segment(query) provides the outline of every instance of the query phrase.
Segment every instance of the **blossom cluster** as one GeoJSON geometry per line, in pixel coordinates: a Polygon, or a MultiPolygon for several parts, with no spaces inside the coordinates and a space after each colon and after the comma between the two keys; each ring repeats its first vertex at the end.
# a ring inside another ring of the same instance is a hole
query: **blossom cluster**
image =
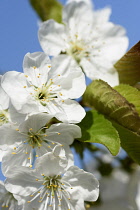
{"type": "Polygon", "coordinates": [[[7,177],[4,183],[0,183],[0,199],[2,206],[14,210],[85,210],[84,201],[93,201],[97,200],[99,192],[99,184],[97,179],[90,173],[84,171],[74,165],[74,159],[70,147],[74,140],[81,137],[81,130],[77,123],[81,122],[86,113],[83,107],[75,100],[82,96],[86,88],[85,74],[92,79],[100,78],[114,85],[118,82],[117,75],[113,65],[124,53],[127,47],[128,41],[123,28],[115,25],[109,21],[110,9],[108,8],[94,12],[89,1],[68,1],[63,11],[63,24],[59,24],[53,20],[49,20],[42,23],[39,29],[39,40],[44,52],[27,53],[24,58],[23,63],[23,73],[15,71],[11,71],[6,73],[0,77],[0,158],[2,162],[2,173],[7,177]],[[115,78],[113,82],[112,78],[115,78]]]}

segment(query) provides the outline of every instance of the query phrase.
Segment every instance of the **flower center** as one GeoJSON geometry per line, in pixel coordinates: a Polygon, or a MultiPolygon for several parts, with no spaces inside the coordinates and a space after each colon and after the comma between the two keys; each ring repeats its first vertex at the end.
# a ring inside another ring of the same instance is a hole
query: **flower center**
{"type": "Polygon", "coordinates": [[[44,106],[46,106],[47,102],[51,101],[49,100],[55,100],[53,99],[57,97],[57,95],[53,90],[53,86],[52,86],[54,82],[53,83],[52,78],[46,85],[44,84],[43,83],[42,87],[34,87],[35,94],[34,96],[37,101],[38,99],[40,103],[44,106]]]}
{"type": "Polygon", "coordinates": [[[8,115],[8,110],[1,110],[0,113],[0,126],[4,124],[9,122],[9,117],[8,119],[9,113],[8,115]]]}
{"type": "Polygon", "coordinates": [[[88,57],[89,53],[87,51],[84,43],[80,40],[77,40],[73,42],[72,40],[69,44],[70,44],[70,48],[67,50],[67,54],[71,55],[76,61],[77,63],[81,63],[80,62],[83,57],[88,57]]]}
{"type": "Polygon", "coordinates": [[[33,198],[27,202],[30,203],[36,200],[38,200],[38,202],[43,202],[43,208],[44,210],[48,210],[48,208],[52,207],[52,209],[56,209],[57,206],[61,207],[61,205],[63,210],[63,206],[64,204],[65,208],[64,210],[74,210],[74,209],[70,201],[70,194],[66,189],[68,185],[69,187],[71,186],[67,183],[62,183],[61,176],[59,175],[54,176],[50,176],[48,177],[43,174],[42,173],[43,179],[43,180],[36,179],[36,181],[43,181],[42,184],[39,189],[38,189],[31,195],[29,195],[33,198]]]}
{"type": "Polygon", "coordinates": [[[55,191],[58,189],[59,185],[59,183],[61,176],[57,175],[59,176],[48,177],[44,176],[44,181],[43,185],[47,187],[45,188],[47,188],[51,191],[51,195],[54,196],[55,195],[55,191]]]}
{"type": "Polygon", "coordinates": [[[40,94],[39,92],[38,99],[40,100],[44,99],[46,96],[46,94],[41,92],[40,94]]]}
{"type": "Polygon", "coordinates": [[[28,137],[27,141],[28,139],[28,143],[31,147],[32,145],[32,148],[39,147],[41,147],[41,144],[43,140],[43,136],[39,133],[34,133],[30,131],[29,133],[28,131],[28,137]]]}

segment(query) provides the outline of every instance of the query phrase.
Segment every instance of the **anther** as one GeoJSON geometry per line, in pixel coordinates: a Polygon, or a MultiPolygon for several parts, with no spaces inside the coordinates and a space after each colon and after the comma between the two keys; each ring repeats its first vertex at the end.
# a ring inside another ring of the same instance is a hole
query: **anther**
{"type": "Polygon", "coordinates": [[[91,206],[88,204],[86,204],[86,208],[90,208],[91,206]]]}

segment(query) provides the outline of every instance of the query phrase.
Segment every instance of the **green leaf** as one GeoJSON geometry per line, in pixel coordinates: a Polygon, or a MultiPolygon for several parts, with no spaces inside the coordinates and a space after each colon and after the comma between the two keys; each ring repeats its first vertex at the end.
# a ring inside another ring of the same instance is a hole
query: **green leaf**
{"type": "Polygon", "coordinates": [[[129,103],[126,99],[115,90],[111,87],[105,82],[101,80],[95,80],[88,86],[84,94],[83,98],[83,102],[91,107],[95,107],[98,111],[106,116],[110,119],[115,121],[116,122],[129,130],[134,132],[138,134],[140,134],[140,118],[133,104],[129,103]]]}
{"type": "MultiPolygon", "coordinates": [[[[111,87],[105,82],[101,80],[95,80],[88,86],[83,98],[83,102],[87,104],[92,107],[94,107],[103,114],[105,115],[105,117],[111,121],[113,126],[117,129],[121,142],[121,146],[123,147],[133,160],[140,164],[140,118],[133,104],[129,103],[127,99],[131,100],[129,101],[135,103],[137,109],[139,110],[139,108],[138,101],[140,104],[139,95],[132,87],[124,86],[129,88],[129,94],[128,92],[124,93],[126,98],[119,93],[111,87]],[[135,100],[133,95],[136,95],[134,94],[138,94],[136,101],[135,100]],[[131,95],[132,93],[132,97],[131,99],[131,95]]],[[[121,86],[117,88],[122,91],[123,86],[121,86]]]]}
{"type": "Polygon", "coordinates": [[[120,85],[115,87],[114,89],[118,91],[122,96],[126,98],[126,100],[133,104],[134,104],[134,105],[136,109],[136,110],[139,114],[140,116],[140,91],[137,89],[131,86],[123,84],[120,85]]]}
{"type": "Polygon", "coordinates": [[[81,128],[82,132],[82,136],[80,140],[80,141],[85,142],[99,143],[102,144],[108,148],[110,152],[114,155],[117,155],[119,151],[120,147],[120,141],[118,133],[109,120],[105,119],[103,115],[94,110],[87,112],[86,116],[83,120],[79,125],[81,128]]]}
{"type": "Polygon", "coordinates": [[[119,74],[119,77],[120,83],[129,84],[133,86],[134,85],[138,82],[140,82],[140,42],[139,42],[129,50],[118,62],[114,65],[117,70],[119,74]]]}
{"type": "Polygon", "coordinates": [[[53,19],[60,23],[62,22],[62,6],[63,8],[62,4],[61,4],[56,0],[29,0],[32,6],[37,13],[43,22],[44,21],[49,19],[53,19]]]}
{"type": "Polygon", "coordinates": [[[119,134],[121,141],[121,146],[122,146],[125,151],[126,149],[126,151],[131,158],[139,164],[140,164],[140,135],[136,134],[137,133],[132,132],[129,130],[114,122],[112,122],[114,127],[116,128],[119,134]]]}

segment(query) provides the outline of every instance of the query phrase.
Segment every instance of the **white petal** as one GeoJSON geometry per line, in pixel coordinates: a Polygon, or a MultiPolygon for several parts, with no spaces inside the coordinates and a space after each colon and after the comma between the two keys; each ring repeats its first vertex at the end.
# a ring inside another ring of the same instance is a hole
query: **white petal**
{"type": "Polygon", "coordinates": [[[32,147],[28,146],[30,145],[25,144],[24,146],[24,144],[18,147],[15,151],[13,147],[13,149],[9,149],[7,153],[5,153],[2,159],[2,171],[5,176],[8,176],[10,172],[10,168],[14,167],[15,166],[28,166],[28,168],[31,164],[32,166],[33,158],[33,151],[32,147]]]}
{"type": "Polygon", "coordinates": [[[0,201],[6,192],[7,194],[7,192],[4,185],[3,181],[0,180],[0,201]]]}
{"type": "Polygon", "coordinates": [[[41,112],[47,112],[57,118],[59,121],[73,123],[77,123],[81,121],[84,118],[85,114],[85,110],[80,106],[78,102],[73,100],[67,99],[65,100],[58,99],[54,100],[48,101],[46,106],[42,106],[43,109],[40,109],[41,112]]]}
{"type": "Polygon", "coordinates": [[[92,7],[93,7],[92,2],[91,0],[67,0],[67,2],[65,3],[69,4],[67,3],[72,3],[74,1],[78,2],[82,1],[86,3],[87,4],[88,4],[92,7]]]}
{"type": "Polygon", "coordinates": [[[53,151],[54,152],[50,152],[44,155],[36,160],[36,164],[35,167],[38,172],[42,173],[46,176],[62,175],[60,174],[64,173],[65,168],[66,168],[68,163],[66,158],[64,149],[60,146],[56,146],[53,151]]]}
{"type": "Polygon", "coordinates": [[[9,97],[2,87],[1,86],[2,75],[0,75],[0,107],[4,110],[8,109],[9,107],[9,97]]]}
{"type": "Polygon", "coordinates": [[[99,193],[99,185],[98,181],[93,175],[93,174],[86,172],[79,168],[75,166],[73,166],[69,168],[62,179],[63,180],[64,180],[71,184],[71,187],[74,189],[67,189],[70,193],[71,194],[73,199],[75,200],[80,198],[86,201],[93,201],[97,200],[99,193]]]}
{"type": "Polygon", "coordinates": [[[118,85],[119,83],[118,73],[117,73],[116,69],[112,67],[113,65],[109,63],[111,62],[106,62],[105,60],[104,64],[105,63],[104,67],[100,66],[101,62],[100,61],[98,65],[95,65],[98,63],[93,61],[95,60],[93,59],[87,60],[89,59],[83,59],[81,63],[82,66],[87,76],[88,77],[93,80],[97,79],[101,79],[105,81],[111,86],[113,87],[114,86],[118,85]],[[108,65],[110,64],[110,66],[108,65]],[[109,68],[106,68],[107,67],[109,68]]]}
{"type": "Polygon", "coordinates": [[[77,200],[71,200],[72,205],[74,206],[74,210],[80,210],[78,209],[83,210],[85,210],[85,204],[83,199],[79,196],[79,199],[77,200]]]}
{"type": "Polygon", "coordinates": [[[0,162],[2,162],[2,159],[6,152],[6,151],[0,149],[0,162]]]}
{"type": "Polygon", "coordinates": [[[42,23],[38,33],[39,39],[41,46],[45,53],[47,53],[49,55],[53,55],[53,56],[57,55],[62,51],[65,49],[65,36],[64,25],[58,23],[53,20],[49,20],[42,23]]]}
{"type": "Polygon", "coordinates": [[[9,110],[10,116],[10,118],[13,123],[18,123],[18,124],[22,123],[25,119],[26,118],[26,114],[19,113],[10,102],[9,110]]]}
{"type": "Polygon", "coordinates": [[[63,102],[62,102],[61,106],[63,110],[63,113],[65,113],[65,115],[62,115],[62,113],[56,113],[56,118],[63,122],[75,123],[79,123],[85,116],[86,112],[85,114],[85,111],[82,106],[80,106],[78,102],[73,100],[68,99],[66,100],[63,102]]]}
{"type": "Polygon", "coordinates": [[[67,166],[65,170],[66,170],[70,167],[74,165],[74,157],[72,152],[70,148],[70,147],[65,144],[66,145],[63,145],[64,150],[65,150],[66,157],[68,161],[68,162],[67,166]]]}
{"type": "MultiPolygon", "coordinates": [[[[50,78],[55,79],[57,77],[59,80],[59,76],[58,75],[66,77],[66,75],[69,75],[71,68],[70,69],[71,58],[70,56],[66,54],[67,55],[62,55],[64,54],[57,56],[52,59],[52,67],[50,72],[49,73],[49,79],[52,79],[50,78]]],[[[68,82],[68,77],[67,80],[68,82]]]]}
{"type": "MultiPolygon", "coordinates": [[[[25,77],[23,73],[12,71],[11,72],[7,72],[3,77],[2,80],[2,84],[1,84],[4,89],[11,99],[12,103],[17,110],[21,110],[23,105],[25,106],[25,110],[27,105],[28,108],[28,112],[33,109],[34,109],[34,105],[35,103],[30,95],[28,91],[28,88],[23,88],[26,87],[27,87],[27,82],[25,77]]],[[[26,111],[27,113],[27,110],[26,111]]]]}
{"type": "MultiPolygon", "coordinates": [[[[23,104],[20,110],[17,110],[21,113],[24,114],[28,114],[38,112],[40,111],[40,107],[42,107],[42,105],[32,97],[28,96],[27,101],[26,99],[26,103],[23,104]]],[[[17,109],[17,105],[13,102],[12,102],[16,109],[17,109]]],[[[44,112],[44,109],[43,110],[44,112]]]]}
{"type": "Polygon", "coordinates": [[[101,47],[100,50],[101,56],[105,56],[104,58],[108,60],[109,61],[111,60],[113,64],[125,54],[128,47],[128,39],[125,35],[125,31],[124,28],[118,25],[111,25],[113,26],[109,29],[111,30],[107,30],[104,38],[104,43],[101,47]]]}
{"type": "MultiPolygon", "coordinates": [[[[93,59],[93,62],[92,59],[83,58],[80,63],[80,64],[82,67],[87,77],[88,77],[93,80],[94,79],[100,78],[99,77],[99,75],[103,72],[100,72],[100,70],[98,68],[97,69],[95,64],[93,59]]],[[[104,75],[104,72],[103,73],[104,75]]]]}
{"type": "Polygon", "coordinates": [[[81,130],[79,126],[70,124],[61,123],[57,124],[59,123],[53,125],[47,130],[46,131],[47,136],[48,134],[48,139],[53,140],[51,141],[55,140],[53,141],[58,142],[61,144],[64,144],[69,145],[73,143],[74,139],[82,137],[81,136],[81,130]],[[49,134],[50,132],[50,136],[49,134]]]}
{"type": "Polygon", "coordinates": [[[118,72],[115,70],[111,72],[108,72],[104,75],[103,75],[99,78],[103,80],[106,82],[111,86],[113,87],[119,85],[119,81],[118,72]]]}
{"type": "Polygon", "coordinates": [[[44,141],[42,142],[40,147],[36,147],[35,151],[36,153],[36,157],[40,157],[44,155],[45,154],[46,154],[51,151],[54,147],[55,146],[47,143],[47,139],[44,138],[44,141]]]}
{"type": "Polygon", "coordinates": [[[24,58],[23,63],[24,74],[29,76],[28,80],[32,82],[32,84],[38,87],[43,84],[45,84],[48,78],[48,73],[50,69],[51,65],[51,62],[49,58],[45,53],[41,52],[37,52],[33,53],[27,53],[24,58]]]}
{"type": "MultiPolygon", "coordinates": [[[[36,148],[36,154],[39,158],[40,157],[49,152],[50,152],[50,150],[54,148],[57,144],[57,143],[55,140],[56,144],[50,146],[50,143],[49,146],[44,142],[43,142],[41,147],[40,148],[36,148]]],[[[65,153],[68,163],[66,169],[69,168],[69,167],[74,165],[74,159],[73,154],[70,148],[67,144],[63,144],[63,147],[62,148],[64,149],[65,153]]],[[[54,137],[52,141],[53,143],[54,141],[54,137]]],[[[47,142],[47,139],[46,140],[47,142]]]]}
{"type": "Polygon", "coordinates": [[[19,209],[16,210],[25,210],[24,206],[23,205],[25,202],[24,196],[21,196],[13,194],[13,197],[18,201],[18,205],[20,205],[19,209]]]}
{"type": "Polygon", "coordinates": [[[15,145],[17,144],[18,145],[24,138],[25,137],[16,130],[17,128],[18,130],[18,127],[14,125],[10,124],[4,124],[4,125],[0,127],[0,148],[4,150],[8,149],[9,146],[15,145]]]}
{"type": "Polygon", "coordinates": [[[81,97],[83,94],[86,88],[85,80],[85,76],[82,71],[81,68],[76,65],[74,65],[72,64],[72,60],[69,56],[65,55],[59,55],[61,56],[57,56],[54,60],[53,58],[52,66],[52,73],[50,70],[50,75],[48,76],[52,79],[55,72],[55,78],[56,76],[57,75],[61,75],[56,78],[53,79],[58,83],[56,84],[61,86],[60,92],[62,93],[63,97],[68,98],[72,98],[72,99],[81,97]],[[54,66],[53,62],[54,63],[58,64],[54,66]]]}
{"type": "Polygon", "coordinates": [[[95,11],[94,12],[94,20],[93,20],[96,25],[102,25],[109,21],[109,20],[111,13],[111,8],[108,7],[106,8],[95,11]]]}
{"type": "Polygon", "coordinates": [[[6,178],[5,185],[6,189],[12,193],[16,194],[20,196],[27,196],[31,194],[34,191],[39,188],[40,184],[40,182],[35,180],[38,178],[39,178],[34,170],[30,170],[32,169],[26,167],[20,166],[20,168],[17,167],[11,168],[11,170],[9,174],[7,180],[6,178]]]}
{"type": "Polygon", "coordinates": [[[63,14],[63,20],[67,25],[69,31],[68,32],[70,36],[70,37],[73,41],[75,39],[75,35],[78,35],[78,39],[84,38],[88,35],[90,30],[91,30],[91,24],[90,24],[93,19],[93,14],[92,9],[89,5],[84,2],[80,1],[80,2],[73,1],[72,3],[68,4],[64,7],[63,14]]]}
{"type": "Polygon", "coordinates": [[[86,87],[85,82],[85,77],[80,67],[75,63],[73,61],[70,56],[66,55],[60,55],[52,59],[52,67],[50,72],[49,73],[49,78],[52,79],[53,79],[55,88],[58,91],[62,93],[64,99],[65,98],[77,98],[81,97],[84,92],[86,87]]]}
{"type": "Polygon", "coordinates": [[[19,127],[20,132],[23,132],[28,133],[30,128],[31,130],[32,128],[33,132],[36,132],[48,123],[53,116],[45,113],[36,113],[38,114],[33,114],[27,117],[29,118],[23,122],[19,127]]]}

